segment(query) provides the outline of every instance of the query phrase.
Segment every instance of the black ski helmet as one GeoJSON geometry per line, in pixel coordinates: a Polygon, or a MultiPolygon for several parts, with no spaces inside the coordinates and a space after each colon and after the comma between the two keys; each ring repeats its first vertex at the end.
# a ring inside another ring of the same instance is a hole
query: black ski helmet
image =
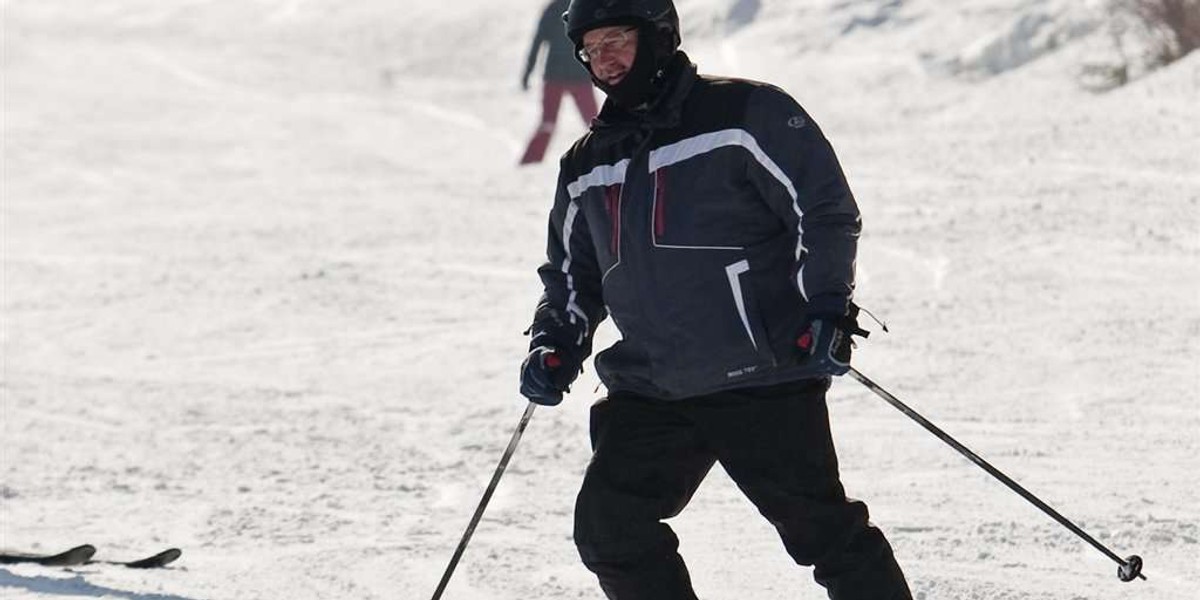
{"type": "Polygon", "coordinates": [[[585,31],[608,25],[644,21],[652,24],[656,30],[669,30],[672,52],[677,48],[680,42],[679,18],[672,0],[571,0],[568,10],[563,15],[567,35],[578,47],[585,31]]]}

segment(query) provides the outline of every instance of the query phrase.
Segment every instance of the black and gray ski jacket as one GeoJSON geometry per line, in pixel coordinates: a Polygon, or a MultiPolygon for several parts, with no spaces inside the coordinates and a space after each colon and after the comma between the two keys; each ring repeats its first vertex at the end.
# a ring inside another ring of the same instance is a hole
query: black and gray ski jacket
{"type": "Polygon", "coordinates": [[[546,289],[534,317],[532,346],[550,345],[581,363],[591,352],[592,336],[598,324],[610,313],[623,339],[596,356],[596,372],[610,391],[630,391],[665,399],[679,399],[731,388],[778,383],[803,378],[794,341],[808,316],[844,316],[852,296],[857,239],[861,227],[858,209],[831,146],[806,112],[785,92],[764,83],[699,75],[681,51],[672,61],[663,98],[650,111],[637,115],[607,103],[593,127],[561,159],[557,193],[549,219],[548,260],[538,271],[546,289]]]}

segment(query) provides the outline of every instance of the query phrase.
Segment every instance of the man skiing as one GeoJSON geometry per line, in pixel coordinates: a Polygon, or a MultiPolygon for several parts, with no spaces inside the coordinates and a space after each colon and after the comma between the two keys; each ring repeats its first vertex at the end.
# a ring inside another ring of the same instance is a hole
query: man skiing
{"type": "Polygon", "coordinates": [[[538,269],[545,289],[532,323],[530,351],[521,368],[521,393],[537,404],[557,405],[589,355],[596,326],[611,314],[622,339],[596,356],[595,369],[609,392],[591,412],[592,459],[577,497],[574,538],[584,564],[596,575],[607,598],[618,600],[696,600],[674,533],[664,521],[680,512],[717,461],[778,532],[795,562],[814,567],[813,575],[833,600],[907,600],[912,597],[886,537],[869,522],[866,504],[846,497],[840,481],[824,397],[832,377],[849,369],[851,333],[860,333],[851,297],[860,215],[834,153],[815,122],[785,92],[764,83],[700,75],[681,50],[678,17],[671,0],[572,0],[565,17],[567,34],[607,101],[591,128],[562,158],[556,196],[549,220],[548,261],[538,269]]]}
{"type": "Polygon", "coordinates": [[[521,81],[522,90],[528,90],[530,78],[542,47],[546,47],[543,72],[543,86],[541,100],[541,119],[520,160],[521,165],[541,162],[554,132],[560,107],[564,96],[571,95],[585,123],[590,123],[597,113],[596,101],[587,71],[574,58],[574,50],[569,39],[562,34],[562,17],[568,6],[570,0],[551,0],[543,12],[529,50],[521,81]]]}

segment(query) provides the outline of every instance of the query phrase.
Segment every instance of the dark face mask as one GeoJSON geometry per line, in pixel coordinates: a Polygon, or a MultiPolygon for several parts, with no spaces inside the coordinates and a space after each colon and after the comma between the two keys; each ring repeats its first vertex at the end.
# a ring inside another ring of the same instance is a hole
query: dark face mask
{"type": "Polygon", "coordinates": [[[661,88],[660,65],[656,50],[658,44],[657,33],[653,26],[639,26],[638,46],[634,60],[628,73],[615,85],[609,85],[599,80],[593,75],[592,79],[595,85],[605,92],[607,96],[617,104],[627,109],[635,109],[655,99],[661,88]]]}

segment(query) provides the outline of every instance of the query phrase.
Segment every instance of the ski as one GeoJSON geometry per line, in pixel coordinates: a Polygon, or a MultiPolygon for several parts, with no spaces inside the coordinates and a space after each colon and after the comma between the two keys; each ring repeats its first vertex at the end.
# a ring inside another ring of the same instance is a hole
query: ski
{"type": "Polygon", "coordinates": [[[47,566],[74,566],[86,564],[96,552],[96,548],[88,543],[57,554],[24,554],[20,553],[6,554],[0,554],[0,564],[10,564],[29,563],[47,566]]]}
{"type": "Polygon", "coordinates": [[[163,568],[180,558],[182,551],[177,548],[171,548],[150,556],[136,560],[126,561],[97,560],[92,558],[96,552],[96,548],[88,543],[57,554],[0,553],[0,564],[36,564],[44,566],[57,566],[68,567],[86,565],[107,565],[122,566],[135,569],[146,569],[163,568]]]}
{"type": "Polygon", "coordinates": [[[179,548],[171,548],[151,556],[137,560],[127,561],[87,560],[85,564],[97,564],[122,566],[135,569],[148,569],[163,568],[177,560],[181,556],[182,552],[179,548]]]}

